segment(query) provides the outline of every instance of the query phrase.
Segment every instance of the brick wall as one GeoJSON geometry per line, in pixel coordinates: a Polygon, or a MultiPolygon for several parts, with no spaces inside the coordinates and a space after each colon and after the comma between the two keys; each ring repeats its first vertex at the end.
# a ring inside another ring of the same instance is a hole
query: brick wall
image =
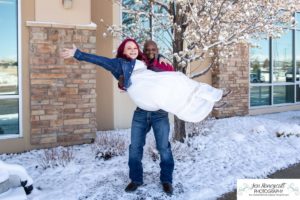
{"type": "Polygon", "coordinates": [[[237,44],[236,47],[236,53],[234,57],[230,58],[223,64],[221,64],[214,69],[212,75],[212,86],[219,88],[228,88],[232,90],[232,93],[226,97],[222,99],[222,102],[226,102],[228,104],[220,109],[214,110],[212,114],[217,118],[228,117],[239,115],[247,115],[249,111],[249,55],[248,46],[244,44],[237,44]]]}
{"type": "Polygon", "coordinates": [[[33,23],[29,23],[30,39],[29,51],[30,61],[30,88],[31,144],[35,146],[51,146],[76,144],[90,142],[95,138],[96,128],[96,72],[95,65],[83,62],[79,62],[72,58],[65,60],[60,58],[59,54],[63,48],[72,46],[72,42],[76,44],[78,48],[87,52],[95,53],[96,43],[95,28],[91,28],[72,26],[57,26],[49,24],[44,25],[33,23]]]}

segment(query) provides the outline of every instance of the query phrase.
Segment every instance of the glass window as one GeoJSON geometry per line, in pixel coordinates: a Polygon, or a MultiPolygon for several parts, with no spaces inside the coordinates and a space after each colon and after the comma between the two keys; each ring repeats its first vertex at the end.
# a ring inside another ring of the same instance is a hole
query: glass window
{"type": "Polygon", "coordinates": [[[18,134],[19,132],[19,116],[18,118],[19,104],[18,99],[3,99],[1,100],[0,101],[0,136],[6,134],[10,134],[8,135],[14,134],[18,134]]]}
{"type": "Polygon", "coordinates": [[[251,106],[256,106],[271,105],[271,87],[269,86],[261,86],[259,87],[251,87],[251,91],[250,98],[251,106]]]}
{"type": "Polygon", "coordinates": [[[250,81],[251,83],[255,83],[270,82],[270,70],[269,51],[269,40],[259,40],[255,42],[258,47],[252,48],[250,50],[250,81]]]}
{"type": "Polygon", "coordinates": [[[123,0],[122,3],[123,6],[122,19],[124,38],[129,36],[136,39],[138,43],[142,43],[145,38],[150,38],[150,19],[148,15],[150,11],[150,9],[149,2],[145,4],[142,0],[138,3],[137,4],[135,0],[123,0]],[[136,26],[143,27],[138,29],[137,30],[136,26]]]}
{"type": "Polygon", "coordinates": [[[0,3],[0,25],[1,29],[0,34],[0,88],[0,94],[18,94],[18,67],[17,55],[18,57],[17,50],[17,0],[2,0],[0,3]]]}
{"type": "Polygon", "coordinates": [[[284,34],[279,38],[273,38],[272,43],[262,40],[256,42],[260,48],[250,48],[250,72],[249,76],[250,82],[250,106],[272,105],[279,104],[300,102],[300,90],[299,88],[300,80],[300,13],[299,12],[295,14],[295,18],[298,23],[297,29],[286,30],[284,34]],[[273,56],[269,57],[271,51],[273,56]],[[271,101],[272,96],[273,100],[271,101]]]}
{"type": "MultiPolygon", "coordinates": [[[[162,6],[155,4],[151,4],[151,1],[147,0],[138,0],[140,1],[132,0],[123,0],[122,2],[123,8],[122,13],[123,37],[127,37],[129,36],[136,39],[141,46],[145,40],[152,38],[158,44],[160,51],[164,56],[169,57],[172,52],[172,35],[169,24],[169,20],[167,12],[162,6]],[[156,16],[151,15],[152,12],[156,16]],[[136,29],[137,26],[141,28],[136,29]]],[[[162,2],[167,3],[167,1],[165,0],[162,2]]]]}
{"type": "Polygon", "coordinates": [[[300,81],[300,30],[299,30],[297,31],[296,32],[295,50],[296,66],[296,81],[300,81]]]}
{"type": "Polygon", "coordinates": [[[300,29],[300,12],[297,12],[295,15],[295,19],[297,24],[296,28],[300,29]]]}
{"type": "Polygon", "coordinates": [[[294,78],[293,67],[293,59],[292,32],[293,31],[289,30],[279,38],[273,40],[273,50],[272,48],[273,54],[273,82],[293,82],[294,78]]]}
{"type": "Polygon", "coordinates": [[[300,102],[300,85],[296,85],[296,91],[297,95],[296,100],[298,102],[300,102]]]}
{"type": "Polygon", "coordinates": [[[18,11],[18,0],[0,0],[0,25],[1,29],[0,34],[0,96],[0,136],[5,135],[10,135],[19,134],[19,99],[18,76],[18,11]]]}
{"type": "Polygon", "coordinates": [[[273,95],[274,101],[273,99],[274,104],[289,103],[294,103],[294,85],[286,85],[282,86],[274,86],[274,90],[273,95]]]}

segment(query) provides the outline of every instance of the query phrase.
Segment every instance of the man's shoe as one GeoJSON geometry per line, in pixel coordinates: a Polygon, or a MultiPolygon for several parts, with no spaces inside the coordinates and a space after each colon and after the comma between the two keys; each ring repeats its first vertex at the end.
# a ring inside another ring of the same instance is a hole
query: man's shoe
{"type": "Polygon", "coordinates": [[[225,102],[218,102],[214,104],[213,109],[219,109],[224,107],[228,104],[225,102]]]}
{"type": "Polygon", "coordinates": [[[226,89],[224,89],[223,92],[222,98],[224,98],[228,96],[228,95],[232,93],[232,90],[228,88],[226,89]]]}
{"type": "Polygon", "coordinates": [[[126,192],[133,192],[140,186],[142,185],[137,183],[131,182],[130,182],[125,189],[126,192]]]}
{"type": "Polygon", "coordinates": [[[162,183],[163,189],[163,190],[167,195],[171,196],[173,193],[173,188],[171,183],[162,183]]]}

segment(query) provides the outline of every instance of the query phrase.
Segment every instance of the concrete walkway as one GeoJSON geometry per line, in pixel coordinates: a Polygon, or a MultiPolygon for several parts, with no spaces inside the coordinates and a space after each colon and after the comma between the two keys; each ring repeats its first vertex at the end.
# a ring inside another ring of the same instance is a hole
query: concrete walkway
{"type": "MultiPolygon", "coordinates": [[[[273,174],[269,175],[268,178],[279,179],[300,179],[300,163],[293,165],[288,168],[281,170],[277,171],[273,174]]],[[[217,199],[218,200],[235,200],[237,199],[236,194],[236,190],[233,191],[225,194],[223,196],[217,199]]]]}

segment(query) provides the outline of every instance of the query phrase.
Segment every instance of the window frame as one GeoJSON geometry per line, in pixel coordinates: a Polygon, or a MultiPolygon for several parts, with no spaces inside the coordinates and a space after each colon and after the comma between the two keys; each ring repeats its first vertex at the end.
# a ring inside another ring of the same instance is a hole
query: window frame
{"type": "MultiPolygon", "coordinates": [[[[293,28],[288,30],[288,31],[292,31],[292,48],[293,70],[293,74],[295,78],[293,82],[273,82],[273,72],[274,68],[273,55],[273,39],[269,37],[269,44],[270,76],[270,82],[266,83],[250,83],[250,77],[248,81],[249,85],[248,98],[249,98],[248,105],[250,110],[259,109],[277,107],[293,105],[300,105],[300,104],[299,100],[297,103],[297,86],[298,84],[300,88],[300,80],[298,81],[297,82],[296,75],[296,47],[297,41],[296,32],[299,31],[300,33],[300,28],[295,27],[293,28]],[[270,94],[271,101],[271,105],[269,105],[251,106],[251,87],[260,87],[263,86],[267,86],[271,87],[271,96],[270,94]],[[274,87],[277,86],[287,86],[289,85],[293,85],[294,87],[294,102],[290,103],[274,104],[274,87]]],[[[251,73],[251,65],[250,58],[248,62],[249,70],[249,77],[251,73]]],[[[299,16],[300,15],[300,11],[296,11],[294,14],[295,19],[296,18],[296,14],[297,12],[299,16]]],[[[249,59],[250,57],[250,47],[248,49],[249,59]]],[[[300,50],[300,46],[299,44],[299,48],[300,50]]]]}
{"type": "MultiPolygon", "coordinates": [[[[165,42],[165,39],[168,39],[166,38],[162,38],[158,36],[156,31],[154,31],[154,26],[152,26],[151,31],[152,34],[149,35],[151,39],[152,40],[156,41],[158,43],[163,44],[163,47],[168,51],[172,52],[173,51],[169,48],[172,48],[172,44],[171,46],[167,43],[169,42],[165,42]]],[[[123,26],[123,13],[131,14],[130,9],[123,8],[123,2],[122,0],[122,5],[120,7],[120,21],[123,26]]],[[[152,20],[152,22],[149,19],[149,27],[151,27],[151,24],[153,24],[157,23],[155,17],[152,20]]],[[[141,10],[139,12],[142,14],[146,15],[150,12],[146,12],[141,10]]],[[[155,12],[155,6],[152,7],[152,12],[155,12]]],[[[163,14],[161,14],[161,16],[166,16],[163,14]]],[[[172,39],[170,35],[170,37],[171,41],[172,39]]],[[[156,15],[159,15],[157,12],[156,15]]],[[[162,48],[159,49],[162,51],[162,48]]],[[[166,56],[167,58],[167,55],[163,55],[166,56]]],[[[171,34],[171,32],[169,33],[171,34]]]]}
{"type": "Polygon", "coordinates": [[[22,42],[21,38],[22,34],[21,17],[21,0],[15,0],[18,2],[16,3],[17,9],[17,49],[18,69],[18,94],[16,95],[0,95],[0,100],[18,99],[18,106],[19,106],[18,110],[19,110],[18,114],[19,130],[19,134],[9,135],[8,134],[0,135],[0,140],[14,138],[19,138],[23,137],[23,133],[22,129],[23,125],[23,105],[22,101],[23,97],[22,92],[22,48],[22,42]]]}

